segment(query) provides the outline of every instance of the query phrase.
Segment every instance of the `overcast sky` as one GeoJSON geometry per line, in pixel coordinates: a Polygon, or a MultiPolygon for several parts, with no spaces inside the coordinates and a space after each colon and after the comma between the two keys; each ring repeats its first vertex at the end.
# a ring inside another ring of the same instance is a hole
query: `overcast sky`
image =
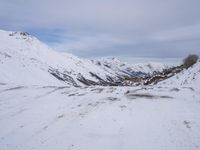
{"type": "Polygon", "coordinates": [[[82,57],[119,56],[124,58],[139,57],[164,58],[184,57],[186,55],[190,53],[195,53],[200,54],[200,0],[0,0],[0,28],[6,30],[13,30],[28,31],[57,50],[69,52],[82,57]]]}

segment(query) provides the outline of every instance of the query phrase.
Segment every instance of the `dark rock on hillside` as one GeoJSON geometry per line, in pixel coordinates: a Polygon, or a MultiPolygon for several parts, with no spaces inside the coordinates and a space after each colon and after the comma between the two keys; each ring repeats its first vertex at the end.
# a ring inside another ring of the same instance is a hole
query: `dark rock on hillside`
{"type": "Polygon", "coordinates": [[[184,69],[183,65],[179,65],[181,66],[174,67],[168,68],[170,69],[165,69],[161,72],[154,72],[153,74],[144,76],[137,76],[129,78],[127,78],[123,81],[123,85],[136,85],[134,86],[140,85],[144,85],[157,84],[159,82],[171,77],[180,72],[184,69]]]}

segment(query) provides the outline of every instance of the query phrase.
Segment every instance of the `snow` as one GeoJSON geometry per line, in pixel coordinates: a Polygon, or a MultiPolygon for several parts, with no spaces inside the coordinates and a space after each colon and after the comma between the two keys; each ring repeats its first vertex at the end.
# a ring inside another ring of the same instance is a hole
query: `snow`
{"type": "Polygon", "coordinates": [[[168,68],[173,66],[162,64],[163,63],[153,62],[141,63],[133,64],[129,64],[125,62],[121,62],[119,59],[112,57],[114,58],[106,57],[105,57],[98,60],[94,60],[95,63],[101,63],[100,67],[104,68],[104,70],[108,69],[107,65],[108,66],[110,67],[108,68],[119,73],[123,74],[123,73],[127,74],[131,72],[140,72],[148,74],[153,74],[153,72],[160,72],[168,68]]]}
{"type": "MultiPolygon", "coordinates": [[[[74,87],[70,83],[62,82],[53,77],[48,71],[49,68],[55,68],[67,73],[76,80],[77,75],[80,73],[89,79],[96,80],[89,73],[90,71],[94,72],[103,78],[107,75],[114,77],[121,75],[129,68],[134,70],[135,66],[124,64],[115,59],[112,61],[105,59],[100,61],[101,64],[110,65],[110,68],[103,65],[98,65],[96,61],[92,61],[79,58],[70,54],[64,54],[56,52],[30,35],[19,32],[12,32],[0,31],[0,127],[0,150],[103,150],[146,150],[158,150],[162,149],[169,150],[200,150],[200,90],[199,86],[200,82],[200,61],[192,67],[156,85],[148,86],[127,87],[97,86],[86,86],[74,87]]],[[[152,67],[142,65],[141,68],[148,72],[148,68],[152,67]]],[[[156,64],[160,70],[160,65],[156,64]]]]}
{"type": "Polygon", "coordinates": [[[190,87],[195,89],[199,89],[200,91],[200,85],[199,87],[200,83],[200,60],[198,60],[196,64],[195,64],[189,68],[184,70],[178,74],[177,74],[174,76],[166,80],[162,81],[159,85],[172,86],[172,85],[178,87],[190,87]]]}
{"type": "MultiPolygon", "coordinates": [[[[71,54],[58,52],[54,51],[45,44],[41,42],[36,38],[26,33],[22,32],[12,32],[4,31],[0,30],[0,69],[2,72],[0,75],[0,81],[4,83],[14,83],[31,85],[55,85],[72,84],[70,83],[65,83],[61,82],[51,75],[48,71],[50,69],[58,70],[59,72],[64,73],[72,78],[78,85],[83,85],[77,79],[80,75],[87,79],[97,82],[99,81],[95,77],[91,75],[91,72],[106,81],[108,76],[112,78],[113,80],[117,80],[119,76],[121,77],[126,76],[133,72],[142,71],[145,73],[155,70],[152,67],[149,71],[145,71],[140,64],[141,69],[130,67],[132,66],[127,64],[123,67],[111,68],[103,67],[99,66],[90,60],[84,59],[79,58],[71,54]],[[131,70],[127,71],[127,68],[131,68],[131,70]]],[[[112,66],[118,66],[124,63],[121,62],[113,61],[112,66]]],[[[156,65],[160,70],[164,68],[164,66],[156,65]]]]}
{"type": "Polygon", "coordinates": [[[30,150],[35,149],[40,150],[69,149],[73,150],[84,149],[106,150],[135,149],[141,150],[146,149],[155,150],[155,149],[178,150],[199,149],[200,144],[200,108],[199,91],[194,91],[189,88],[181,88],[177,91],[172,87],[109,87],[87,87],[83,88],[63,87],[47,87],[35,86],[23,87],[11,85],[0,85],[0,145],[2,150],[30,150]]]}

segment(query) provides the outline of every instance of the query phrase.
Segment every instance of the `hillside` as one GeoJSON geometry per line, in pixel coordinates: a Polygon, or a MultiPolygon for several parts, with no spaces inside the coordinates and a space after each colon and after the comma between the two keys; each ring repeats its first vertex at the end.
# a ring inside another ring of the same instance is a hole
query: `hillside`
{"type": "Polygon", "coordinates": [[[199,71],[199,63],[188,70],[185,70],[177,75],[162,82],[157,85],[130,87],[114,86],[94,86],[84,87],[62,86],[31,86],[7,84],[0,84],[0,146],[2,150],[50,150],[61,149],[78,150],[82,149],[93,150],[124,150],[134,149],[141,150],[147,149],[152,150],[158,149],[175,150],[198,150],[200,146],[200,103],[199,99],[200,95],[200,90],[197,86],[200,84],[199,71]]]}
{"type": "Polygon", "coordinates": [[[199,86],[200,82],[200,61],[188,69],[184,69],[178,67],[170,68],[165,65],[155,63],[131,65],[120,61],[115,58],[103,58],[99,60],[92,60],[82,59],[70,54],[57,52],[53,50],[39,40],[25,32],[12,32],[0,31],[0,150],[109,150],[199,150],[200,146],[200,90],[199,86]],[[162,75],[166,72],[169,72],[158,82],[152,82],[149,84],[139,84],[136,86],[126,86],[121,82],[125,79],[138,79],[143,78],[147,80],[162,75]]]}
{"type": "Polygon", "coordinates": [[[163,81],[160,83],[158,84],[161,85],[169,86],[184,87],[192,87],[194,89],[200,89],[199,87],[200,83],[200,60],[198,60],[198,62],[189,68],[188,69],[184,69],[183,71],[168,79],[163,81]]]}
{"type": "Polygon", "coordinates": [[[167,67],[167,66],[155,64],[131,65],[123,63],[116,59],[112,60],[107,60],[103,59],[99,61],[93,61],[79,58],[71,54],[58,52],[54,51],[45,44],[41,42],[36,38],[25,32],[12,32],[4,31],[0,30],[0,68],[1,72],[0,77],[0,82],[5,83],[17,83],[21,84],[44,85],[72,85],[76,86],[85,85],[118,85],[123,78],[141,75],[155,71],[159,71],[167,67]]]}

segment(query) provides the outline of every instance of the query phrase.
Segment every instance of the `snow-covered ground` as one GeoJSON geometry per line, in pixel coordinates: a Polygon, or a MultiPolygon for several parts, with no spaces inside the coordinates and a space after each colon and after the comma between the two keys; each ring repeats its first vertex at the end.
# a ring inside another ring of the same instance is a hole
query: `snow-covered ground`
{"type": "Polygon", "coordinates": [[[133,66],[122,63],[115,59],[112,60],[106,59],[99,61],[84,60],[70,54],[63,54],[53,51],[47,46],[28,34],[17,32],[10,32],[0,31],[0,133],[0,150],[200,150],[200,144],[200,62],[176,75],[155,85],[149,86],[125,87],[115,86],[88,86],[82,85],[78,87],[73,86],[54,77],[48,71],[52,68],[65,73],[70,76],[78,83],[77,78],[80,74],[89,79],[96,81],[95,77],[90,75],[90,70],[104,79],[108,75],[114,78],[129,73],[137,68],[142,72],[155,70],[151,68],[161,69],[166,66],[154,65],[149,65],[133,66]]]}
{"type": "Polygon", "coordinates": [[[72,86],[24,86],[0,83],[0,145],[2,150],[30,150],[34,149],[39,150],[52,150],[56,149],[61,150],[65,149],[78,150],[103,150],[101,149],[110,150],[126,150],[133,149],[142,150],[146,149],[153,150],[158,150],[162,149],[171,150],[191,150],[200,149],[200,91],[198,87],[200,83],[200,64],[199,61],[196,65],[157,85],[151,86],[125,87],[104,87],[98,86],[82,87],[76,88],[72,86]]]}
{"type": "Polygon", "coordinates": [[[187,87],[145,87],[87,87],[77,88],[73,87],[33,86],[21,86],[1,84],[0,87],[0,149],[3,150],[57,150],[111,150],[127,150],[131,149],[144,150],[158,150],[162,149],[171,150],[191,150],[200,149],[200,91],[187,87]]]}

